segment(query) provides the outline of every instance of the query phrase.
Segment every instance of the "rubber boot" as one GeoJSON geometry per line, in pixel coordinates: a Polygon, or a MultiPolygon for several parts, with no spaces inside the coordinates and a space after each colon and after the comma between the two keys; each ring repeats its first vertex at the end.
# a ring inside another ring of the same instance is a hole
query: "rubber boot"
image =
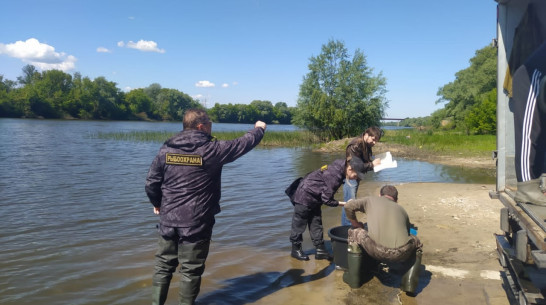
{"type": "Polygon", "coordinates": [[[169,288],[172,277],[178,265],[178,252],[177,243],[170,239],[166,239],[160,236],[158,240],[158,249],[155,256],[155,260],[154,273],[152,279],[152,305],[163,305],[166,301],[169,288]]]}
{"type": "Polygon", "coordinates": [[[415,256],[415,261],[413,265],[409,269],[402,277],[400,289],[408,295],[414,295],[418,285],[419,280],[420,270],[422,255],[422,250],[417,250],[415,256]]]}
{"type": "Polygon", "coordinates": [[[542,206],[546,206],[546,195],[542,192],[541,187],[541,182],[542,178],[537,178],[539,179],[535,179],[523,182],[517,182],[517,191],[515,195],[515,200],[520,202],[529,203],[542,206]]]}
{"type": "Polygon", "coordinates": [[[205,268],[205,263],[209,250],[210,241],[204,241],[204,242],[181,244],[179,246],[180,277],[179,296],[179,305],[193,305],[200,291],[201,277],[205,268]]]}
{"type": "Polygon", "coordinates": [[[167,296],[169,288],[169,283],[165,284],[155,284],[155,282],[152,286],[152,305],[164,305],[167,298],[167,296]]]}
{"type": "Polygon", "coordinates": [[[317,246],[316,249],[315,259],[318,260],[324,260],[324,259],[328,260],[332,260],[332,258],[326,249],[323,243],[322,245],[317,246]]]}
{"type": "Polygon", "coordinates": [[[301,244],[292,244],[292,247],[291,256],[299,260],[308,261],[309,259],[309,257],[303,252],[301,244]]]}
{"type": "Polygon", "coordinates": [[[363,282],[362,276],[363,272],[363,257],[362,248],[358,244],[354,242],[350,242],[348,246],[348,255],[347,259],[348,263],[348,270],[344,272],[343,277],[343,281],[347,284],[352,288],[358,288],[362,286],[363,282]]]}

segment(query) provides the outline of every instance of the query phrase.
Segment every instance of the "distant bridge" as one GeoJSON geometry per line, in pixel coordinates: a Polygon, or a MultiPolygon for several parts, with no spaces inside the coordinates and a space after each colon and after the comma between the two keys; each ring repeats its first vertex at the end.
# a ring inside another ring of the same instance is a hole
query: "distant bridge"
{"type": "Polygon", "coordinates": [[[401,121],[407,119],[405,118],[381,118],[381,120],[386,120],[401,121]]]}
{"type": "Polygon", "coordinates": [[[389,120],[394,121],[398,121],[397,124],[398,127],[400,123],[400,122],[406,119],[402,118],[382,118],[380,119],[385,121],[389,120]]]}

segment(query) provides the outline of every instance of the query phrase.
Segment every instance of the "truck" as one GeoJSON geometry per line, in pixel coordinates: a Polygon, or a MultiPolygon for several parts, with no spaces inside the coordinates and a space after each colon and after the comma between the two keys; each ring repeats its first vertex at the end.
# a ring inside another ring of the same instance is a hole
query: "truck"
{"type": "Polygon", "coordinates": [[[537,205],[527,202],[520,202],[515,199],[518,184],[516,174],[515,158],[516,152],[514,124],[514,114],[510,107],[510,98],[505,89],[505,82],[507,75],[507,69],[516,69],[509,66],[511,53],[515,43],[529,42],[526,37],[517,36],[516,32],[529,10],[534,10],[537,21],[532,30],[533,33],[546,33],[546,0],[495,0],[497,4],[497,35],[495,42],[498,48],[497,69],[497,147],[493,154],[496,164],[496,188],[488,194],[494,200],[498,200],[503,204],[500,213],[500,233],[495,234],[497,251],[499,262],[502,267],[501,276],[503,280],[503,285],[511,304],[546,304],[546,206],[537,205]]]}

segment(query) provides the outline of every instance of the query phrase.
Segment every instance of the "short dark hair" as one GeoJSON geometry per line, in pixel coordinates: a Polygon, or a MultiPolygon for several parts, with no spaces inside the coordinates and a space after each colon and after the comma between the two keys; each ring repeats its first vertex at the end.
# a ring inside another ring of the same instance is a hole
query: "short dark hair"
{"type": "Polygon", "coordinates": [[[383,196],[387,195],[393,198],[396,203],[398,198],[398,193],[397,188],[391,185],[384,185],[380,190],[380,195],[383,196]]]}
{"type": "Polygon", "coordinates": [[[183,128],[184,130],[188,129],[192,129],[195,130],[199,124],[207,124],[211,121],[206,111],[202,109],[189,109],[185,111],[185,112],[183,120],[183,128]]]}
{"type": "Polygon", "coordinates": [[[375,137],[375,141],[379,142],[384,133],[383,130],[376,126],[372,126],[372,127],[367,128],[364,133],[365,134],[369,134],[367,135],[375,137]]]}

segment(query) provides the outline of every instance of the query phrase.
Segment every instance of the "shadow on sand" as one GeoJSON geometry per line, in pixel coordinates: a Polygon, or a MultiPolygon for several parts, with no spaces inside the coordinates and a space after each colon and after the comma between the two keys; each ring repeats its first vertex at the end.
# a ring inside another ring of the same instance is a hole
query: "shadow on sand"
{"type": "MultiPolygon", "coordinates": [[[[372,279],[374,275],[383,285],[394,288],[399,288],[401,285],[401,281],[403,274],[398,272],[389,272],[382,270],[371,275],[368,281],[372,279]]],[[[415,292],[415,296],[422,292],[424,288],[428,286],[431,280],[432,274],[430,271],[426,270],[426,265],[422,264],[420,268],[419,280],[417,288],[415,292]]]]}
{"type": "Polygon", "coordinates": [[[197,298],[196,303],[198,304],[233,305],[246,304],[254,302],[281,289],[292,286],[317,280],[326,277],[335,270],[335,264],[331,264],[314,274],[303,276],[304,269],[290,269],[285,272],[261,272],[249,275],[228,279],[224,281],[225,287],[209,293],[197,298]]]}

